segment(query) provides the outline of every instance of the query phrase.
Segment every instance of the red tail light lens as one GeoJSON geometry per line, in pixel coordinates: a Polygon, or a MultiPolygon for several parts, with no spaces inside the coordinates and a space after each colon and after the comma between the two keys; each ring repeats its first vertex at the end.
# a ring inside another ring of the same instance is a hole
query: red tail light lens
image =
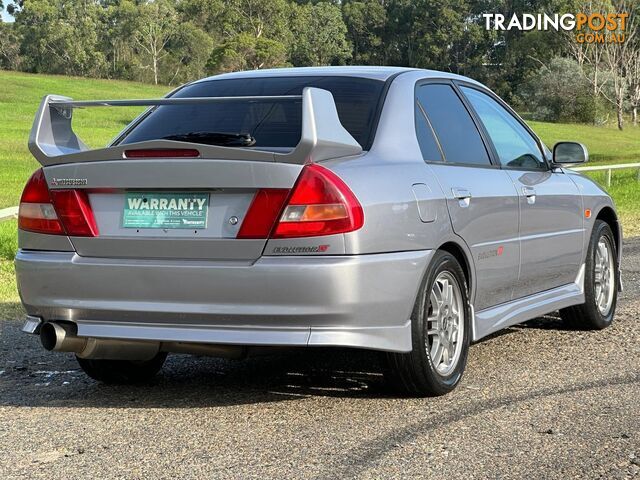
{"type": "Polygon", "coordinates": [[[268,238],[271,233],[271,238],[292,238],[327,235],[350,232],[361,228],[364,222],[363,210],[355,196],[345,183],[335,174],[329,170],[316,164],[311,164],[304,168],[290,195],[288,190],[278,189],[262,189],[257,192],[236,238],[268,238]]]}
{"type": "Polygon", "coordinates": [[[98,228],[89,201],[87,193],[81,190],[59,190],[49,191],[43,171],[39,169],[30,178],[22,194],[19,210],[19,228],[23,230],[56,235],[85,236],[98,236],[98,228]]]}
{"type": "Polygon", "coordinates": [[[238,239],[264,239],[268,237],[276,221],[289,194],[289,189],[261,189],[256,194],[250,206],[246,216],[237,235],[238,239]]]}
{"type": "Polygon", "coordinates": [[[86,192],[81,190],[55,190],[50,192],[56,212],[57,212],[67,234],[71,236],[83,236],[94,237],[98,236],[98,230],[96,221],[90,205],[88,196],[86,192]]]}
{"type": "Polygon", "coordinates": [[[54,234],[64,234],[62,225],[52,204],[43,170],[39,169],[31,176],[24,189],[21,197],[18,220],[19,228],[23,230],[41,233],[54,234]]]}
{"type": "Polygon", "coordinates": [[[364,223],[364,216],[362,208],[356,197],[346,184],[333,172],[317,164],[312,164],[305,167],[295,186],[273,234],[273,238],[289,238],[327,235],[350,232],[361,228],[364,223]]]}

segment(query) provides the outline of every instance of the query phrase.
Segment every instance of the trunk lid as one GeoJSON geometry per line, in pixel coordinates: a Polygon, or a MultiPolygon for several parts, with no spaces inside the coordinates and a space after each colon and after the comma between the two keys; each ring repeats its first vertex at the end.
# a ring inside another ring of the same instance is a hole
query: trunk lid
{"type": "Polygon", "coordinates": [[[69,237],[79,255],[97,257],[153,259],[184,259],[252,261],[260,257],[267,239],[235,239],[240,226],[258,189],[292,189],[303,165],[264,162],[192,159],[131,160],[111,161],[60,165],[43,168],[50,190],[67,188],[69,184],[81,184],[88,194],[99,232],[98,237],[69,237]],[[176,227],[170,224],[172,220],[162,219],[154,225],[145,225],[145,221],[158,215],[191,211],[195,216],[189,216],[187,224],[176,227]],[[150,204],[155,198],[158,202],[151,215],[141,207],[141,201],[146,199],[150,204]],[[137,222],[135,212],[140,212],[145,216],[137,222]],[[198,214],[203,215],[204,225],[198,219],[198,214]],[[190,197],[201,201],[187,202],[190,197]],[[199,205],[205,197],[206,205],[199,205]],[[164,199],[164,206],[159,200],[164,199]]]}

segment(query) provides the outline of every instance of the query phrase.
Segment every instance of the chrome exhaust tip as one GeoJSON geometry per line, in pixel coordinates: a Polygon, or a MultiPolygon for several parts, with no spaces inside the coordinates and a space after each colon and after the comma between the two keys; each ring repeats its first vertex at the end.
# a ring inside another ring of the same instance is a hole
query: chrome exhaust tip
{"type": "Polygon", "coordinates": [[[77,337],[75,333],[73,325],[51,322],[45,322],[40,329],[40,340],[43,347],[49,351],[76,352],[80,352],[86,347],[87,341],[85,338],[77,337]]]}

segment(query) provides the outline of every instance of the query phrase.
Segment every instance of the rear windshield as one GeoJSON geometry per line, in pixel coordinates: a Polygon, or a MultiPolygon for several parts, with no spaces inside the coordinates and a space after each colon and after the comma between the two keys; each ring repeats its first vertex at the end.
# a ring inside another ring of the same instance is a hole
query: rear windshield
{"type": "MultiPolygon", "coordinates": [[[[301,100],[235,101],[197,105],[159,106],[132,129],[121,143],[125,144],[197,132],[247,133],[255,138],[255,147],[269,147],[292,148],[298,144],[301,133],[301,100]]],[[[341,123],[362,147],[367,149],[372,140],[374,121],[384,86],[384,81],[350,77],[335,77],[293,77],[211,80],[186,86],[173,95],[174,98],[187,97],[300,95],[304,87],[316,87],[330,91],[333,95],[341,123]]]]}

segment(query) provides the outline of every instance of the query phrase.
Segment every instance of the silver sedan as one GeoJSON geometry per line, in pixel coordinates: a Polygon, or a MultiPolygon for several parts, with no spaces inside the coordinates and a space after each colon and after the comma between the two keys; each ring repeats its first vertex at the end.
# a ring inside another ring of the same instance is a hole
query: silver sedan
{"type": "Polygon", "coordinates": [[[42,166],[27,183],[20,204],[16,270],[21,297],[28,315],[23,331],[39,335],[45,349],[74,353],[87,375],[104,382],[142,382],[159,371],[168,353],[178,352],[238,358],[281,347],[337,346],[385,351],[389,381],[407,395],[441,395],[455,388],[463,375],[470,343],[507,327],[556,310],[577,327],[602,329],[612,323],[619,289],[621,230],[612,200],[596,183],[566,168],[588,159],[584,145],[561,141],[550,151],[512,109],[482,84],[464,77],[435,71],[381,67],[326,67],[244,72],[221,75],[186,84],[162,99],[81,101],[50,94],[42,100],[29,141],[30,150],[42,166]],[[73,108],[122,105],[150,107],[105,148],[90,150],[72,130],[73,108]]]}

